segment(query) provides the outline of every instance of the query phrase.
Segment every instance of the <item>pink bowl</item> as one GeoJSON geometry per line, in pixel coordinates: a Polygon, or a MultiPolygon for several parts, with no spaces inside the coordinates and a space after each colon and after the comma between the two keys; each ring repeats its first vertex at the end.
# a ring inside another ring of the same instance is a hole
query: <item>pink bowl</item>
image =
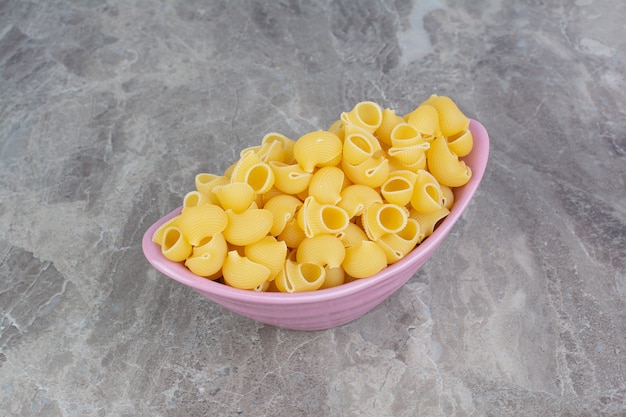
{"type": "Polygon", "coordinates": [[[474,140],[474,147],[470,155],[462,159],[472,168],[473,175],[469,183],[462,187],[455,189],[455,202],[450,214],[441,222],[432,235],[427,238],[405,258],[371,277],[354,281],[337,287],[310,292],[289,294],[279,293],[260,293],[238,289],[194,275],[181,264],[170,261],[163,257],[159,246],[151,241],[152,235],[161,224],[180,213],[181,207],[173,211],[152,225],[144,234],[142,244],[144,253],[147,259],[158,271],[179,282],[190,287],[204,296],[230,310],[263,323],[298,330],[318,330],[332,328],[349,322],[360,317],[382,302],[407,282],[435,251],[450,231],[468,205],[484,174],[489,154],[489,138],[485,129],[478,121],[470,120],[470,127],[474,140]]]}

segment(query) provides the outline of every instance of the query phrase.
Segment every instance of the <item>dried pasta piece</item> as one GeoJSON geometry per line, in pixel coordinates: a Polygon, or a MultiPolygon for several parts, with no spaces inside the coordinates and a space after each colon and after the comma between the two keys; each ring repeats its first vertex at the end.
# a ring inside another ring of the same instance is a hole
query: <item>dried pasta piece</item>
{"type": "Polygon", "coordinates": [[[241,158],[233,170],[231,178],[231,182],[244,182],[250,185],[254,190],[256,194],[261,194],[267,192],[274,184],[274,174],[271,168],[267,163],[263,162],[260,158],[254,151],[249,150],[244,152],[241,158]]]}
{"type": "Polygon", "coordinates": [[[418,159],[414,162],[409,164],[403,163],[395,158],[390,156],[389,161],[390,171],[405,170],[416,172],[427,167],[426,152],[422,152],[418,155],[418,159]]]}
{"type": "Polygon", "coordinates": [[[222,233],[219,233],[213,236],[208,237],[201,241],[198,246],[193,247],[192,256],[198,256],[202,255],[206,253],[211,253],[219,257],[220,256],[225,257],[229,249],[228,244],[225,239],[222,233]]]}
{"type": "Polygon", "coordinates": [[[195,184],[197,191],[204,195],[209,199],[212,204],[219,204],[219,201],[212,191],[215,186],[222,185],[226,184],[230,182],[229,178],[225,176],[220,176],[212,174],[206,173],[200,173],[195,176],[195,184]]]}
{"type": "Polygon", "coordinates": [[[417,174],[417,178],[414,186],[414,190],[410,202],[414,209],[422,213],[430,213],[439,210],[443,205],[443,195],[439,183],[432,174],[425,170],[419,170],[417,174]]]}
{"type": "Polygon", "coordinates": [[[371,187],[359,184],[353,184],[342,190],[341,195],[342,199],[339,201],[338,206],[345,210],[350,218],[361,215],[369,205],[375,202],[383,202],[381,195],[371,187]]]}
{"type": "Polygon", "coordinates": [[[343,149],[342,160],[347,163],[353,165],[357,165],[370,158],[376,157],[380,157],[382,150],[379,141],[371,133],[356,126],[348,125],[345,129],[345,138],[343,142],[343,149]]]}
{"type": "Polygon", "coordinates": [[[185,261],[185,266],[192,272],[197,275],[205,277],[212,277],[216,278],[222,267],[228,251],[226,240],[221,233],[210,238],[200,246],[194,247],[192,252],[192,256],[185,261]]]}
{"type": "Polygon", "coordinates": [[[298,224],[307,237],[312,237],[317,235],[326,233],[331,234],[335,234],[340,232],[346,228],[349,222],[349,217],[345,210],[335,205],[319,203],[314,197],[310,196],[305,199],[302,207],[298,212],[297,218],[298,224]]]}
{"type": "Polygon", "coordinates": [[[382,248],[374,242],[368,240],[364,240],[358,245],[346,248],[346,256],[342,265],[345,273],[352,277],[357,279],[370,277],[384,269],[387,265],[386,256],[382,248]]]}
{"type": "Polygon", "coordinates": [[[190,191],[184,196],[183,203],[183,207],[191,207],[206,204],[212,203],[210,199],[205,195],[197,191],[190,191]]]}
{"type": "Polygon", "coordinates": [[[285,154],[282,143],[279,141],[268,141],[260,145],[244,148],[240,153],[240,158],[244,156],[246,152],[251,151],[255,153],[263,162],[276,161],[283,162],[285,158],[285,154]]]}
{"type": "Polygon", "coordinates": [[[285,193],[294,195],[308,189],[313,173],[305,172],[299,164],[287,164],[276,161],[271,161],[269,165],[274,173],[274,186],[279,190],[285,193]]]}
{"type": "Polygon", "coordinates": [[[202,240],[222,232],[226,227],[228,221],[225,211],[219,206],[212,203],[193,207],[184,207],[178,218],[177,224],[185,237],[191,244],[195,246],[199,245],[202,240]]]}
{"type": "Polygon", "coordinates": [[[289,248],[297,248],[300,244],[306,237],[305,233],[302,229],[298,224],[296,217],[293,217],[287,221],[284,228],[281,233],[277,237],[278,239],[284,241],[289,248]]]}
{"type": "Polygon", "coordinates": [[[454,203],[455,197],[452,189],[449,187],[440,184],[440,188],[442,192],[443,202],[443,206],[448,209],[451,209],[454,203]]]}
{"type": "Polygon", "coordinates": [[[347,228],[343,231],[338,234],[337,236],[345,247],[349,247],[358,245],[362,240],[369,240],[364,230],[360,227],[354,223],[349,223],[347,228]]]}
{"type": "Polygon", "coordinates": [[[157,228],[153,234],[152,238],[152,242],[157,244],[162,245],[162,242],[165,229],[169,227],[175,225],[178,218],[178,216],[175,216],[167,221],[157,228]]]}
{"type": "Polygon", "coordinates": [[[326,234],[322,234],[313,237],[304,239],[297,248],[296,257],[297,262],[312,262],[324,266],[328,266],[332,268],[340,267],[345,257],[345,248],[340,239],[333,235],[326,234]]]}
{"type": "Polygon", "coordinates": [[[401,147],[391,147],[388,151],[388,155],[398,161],[404,166],[412,167],[419,163],[423,160],[425,161],[425,152],[429,149],[430,145],[429,142],[425,142],[418,144],[409,146],[401,147]]]}
{"type": "Polygon", "coordinates": [[[431,146],[427,153],[427,162],[429,171],[437,180],[440,184],[452,187],[458,187],[466,184],[470,180],[472,173],[470,167],[466,165],[464,161],[459,160],[457,155],[449,150],[446,139],[441,136],[439,136],[431,142],[431,146]]]}
{"type": "Polygon", "coordinates": [[[328,129],[328,131],[337,135],[340,139],[343,143],[343,141],[345,137],[345,127],[343,121],[339,119],[332,123],[328,129]]]}
{"type": "Polygon", "coordinates": [[[228,224],[223,231],[224,236],[227,241],[235,245],[246,246],[258,241],[269,233],[273,224],[273,216],[271,211],[263,209],[250,209],[240,213],[237,213],[229,209],[225,212],[228,219],[228,224]]]}
{"type": "Polygon", "coordinates": [[[374,133],[381,143],[391,146],[391,134],[394,128],[399,124],[404,123],[404,119],[401,116],[397,115],[395,111],[390,109],[383,109],[382,112],[382,120],[380,125],[374,133]]]}
{"type": "Polygon", "coordinates": [[[384,203],[372,203],[365,211],[361,218],[364,230],[370,240],[375,241],[379,239],[382,235],[389,233],[397,233],[405,227],[408,217],[408,211],[403,207],[394,204],[384,203]]]}
{"type": "Polygon", "coordinates": [[[325,278],[323,283],[320,289],[329,288],[335,287],[341,285],[345,282],[345,272],[342,267],[338,267],[332,268],[325,266],[325,278]]]}
{"type": "Polygon", "coordinates": [[[349,124],[357,126],[366,130],[371,133],[372,133],[379,127],[382,122],[382,111],[380,107],[377,103],[370,101],[362,101],[364,102],[357,103],[351,111],[342,113],[341,118],[345,125],[349,124]]]}
{"type": "Polygon", "coordinates": [[[438,210],[434,212],[427,214],[421,213],[413,209],[409,210],[409,217],[416,220],[420,225],[420,229],[423,234],[424,238],[428,237],[433,233],[436,226],[438,222],[446,217],[450,212],[447,208],[443,207],[438,210]]]}
{"type": "Polygon", "coordinates": [[[387,202],[401,206],[405,206],[409,203],[412,196],[416,178],[416,174],[410,171],[402,171],[398,170],[391,173],[386,181],[382,185],[380,191],[382,195],[387,202]],[[410,174],[412,175],[407,175],[406,173],[410,174]]]}
{"type": "Polygon", "coordinates": [[[213,192],[219,200],[221,206],[224,210],[231,209],[235,212],[239,213],[244,211],[250,207],[256,196],[255,191],[252,186],[245,182],[234,182],[223,185],[214,187],[213,192]]]}
{"type": "Polygon", "coordinates": [[[468,155],[471,151],[473,147],[473,137],[471,132],[468,128],[456,134],[448,137],[446,137],[449,149],[458,156],[461,157],[468,155]]]}
{"type": "Polygon", "coordinates": [[[427,140],[431,140],[440,132],[439,123],[439,115],[436,108],[426,103],[423,103],[405,117],[406,121],[411,125],[427,140]]]}
{"type": "Polygon", "coordinates": [[[273,142],[277,142],[281,143],[283,151],[283,157],[282,162],[291,163],[295,162],[293,154],[293,150],[295,143],[295,141],[282,134],[275,132],[270,132],[263,137],[261,141],[262,144],[265,144],[273,142]]]}
{"type": "Polygon", "coordinates": [[[265,204],[263,208],[270,211],[273,217],[273,223],[269,233],[274,236],[277,236],[282,233],[288,221],[294,217],[297,211],[303,204],[301,200],[291,195],[286,194],[282,194],[271,198],[265,204]]]}
{"type": "Polygon", "coordinates": [[[164,257],[173,262],[182,262],[192,253],[192,246],[184,236],[179,227],[174,225],[166,228],[163,233],[163,237],[161,247],[161,251],[164,257]]]}
{"type": "Polygon", "coordinates": [[[236,251],[229,251],[223,264],[222,271],[225,283],[235,288],[251,290],[260,286],[270,277],[270,269],[263,265],[253,261],[244,256],[242,256],[236,251]]]}
{"type": "Polygon", "coordinates": [[[417,244],[423,240],[424,235],[421,231],[420,225],[418,221],[410,217],[407,221],[406,226],[400,231],[396,233],[385,234],[379,238],[376,242],[384,251],[386,255],[388,264],[392,264],[403,258],[414,249],[417,244]]]}
{"type": "Polygon", "coordinates": [[[325,269],[321,266],[317,264],[308,262],[304,263],[297,263],[291,260],[287,259],[282,270],[275,279],[275,284],[279,291],[288,293],[314,291],[318,289],[323,285],[325,278],[325,269]]]}
{"type": "Polygon", "coordinates": [[[308,192],[309,195],[314,197],[318,202],[326,204],[336,204],[342,199],[340,194],[343,187],[345,175],[341,169],[336,167],[322,167],[314,173],[309,185],[308,192]]]}
{"type": "Polygon", "coordinates": [[[409,147],[425,143],[425,139],[423,138],[421,134],[415,127],[408,123],[398,123],[392,131],[390,138],[392,147],[396,148],[400,148],[409,147]]]}
{"type": "Polygon", "coordinates": [[[281,271],[287,255],[287,246],[284,241],[278,241],[274,236],[265,236],[260,240],[244,247],[244,252],[246,257],[251,260],[267,267],[271,271],[268,280],[272,280],[281,271]]]}
{"type": "Polygon", "coordinates": [[[326,131],[318,130],[304,135],[297,140],[294,146],[294,156],[296,160],[305,172],[312,173],[316,167],[331,166],[335,166],[340,162],[342,153],[342,143],[338,136],[333,133],[326,131]]]}
{"type": "Polygon", "coordinates": [[[440,133],[447,137],[455,135],[467,129],[469,125],[469,120],[460,110],[453,100],[446,96],[442,96],[432,95],[428,100],[428,104],[432,106],[437,110],[439,118],[440,133]]]}
{"type": "Polygon", "coordinates": [[[365,185],[373,188],[380,187],[387,178],[390,170],[387,158],[381,156],[377,158],[370,158],[357,165],[352,165],[342,160],[342,167],[346,175],[353,183],[365,185]]]}

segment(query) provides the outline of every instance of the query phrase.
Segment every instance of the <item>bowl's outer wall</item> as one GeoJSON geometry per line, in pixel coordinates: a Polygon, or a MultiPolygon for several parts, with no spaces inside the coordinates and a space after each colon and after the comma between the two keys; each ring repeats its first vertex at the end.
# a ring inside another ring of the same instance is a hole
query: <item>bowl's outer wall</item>
{"type": "Polygon", "coordinates": [[[462,158],[472,170],[472,178],[465,186],[455,189],[455,203],[451,212],[431,235],[406,257],[372,277],[358,280],[333,288],[304,293],[291,294],[273,293],[260,293],[238,289],[194,275],[183,264],[169,261],[161,253],[160,246],[151,241],[154,231],[163,223],[180,213],[181,206],[156,222],[145,232],[142,242],[142,248],[147,259],[158,271],[175,280],[192,288],[209,299],[232,311],[263,323],[298,330],[320,330],[338,326],[349,322],[363,315],[378,305],[408,281],[436,250],[468,205],[482,178],[487,165],[489,150],[489,139],[486,129],[478,122],[470,119],[470,129],[474,138],[474,147],[469,155],[462,158]]]}

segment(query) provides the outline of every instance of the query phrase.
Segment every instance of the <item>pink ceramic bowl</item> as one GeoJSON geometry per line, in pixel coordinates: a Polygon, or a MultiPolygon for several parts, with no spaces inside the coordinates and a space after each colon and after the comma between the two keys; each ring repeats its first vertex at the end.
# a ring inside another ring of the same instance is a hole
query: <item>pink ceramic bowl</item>
{"type": "Polygon", "coordinates": [[[485,128],[477,121],[471,120],[470,127],[474,140],[474,147],[470,155],[462,159],[472,168],[473,175],[469,183],[462,187],[455,189],[455,202],[450,214],[441,222],[432,235],[427,238],[405,258],[371,277],[354,281],[337,287],[310,292],[289,294],[279,293],[260,293],[238,289],[194,275],[180,263],[171,262],[161,255],[160,246],[150,241],[154,231],[167,220],[180,213],[181,208],[176,209],[158,221],[148,229],[144,235],[142,243],[144,253],[149,262],[160,272],[177,281],[192,288],[207,298],[235,312],[263,323],[298,330],[320,330],[342,325],[362,316],[382,302],[407,282],[435,251],[450,231],[468,205],[484,174],[488,158],[489,148],[489,139],[485,128]]]}

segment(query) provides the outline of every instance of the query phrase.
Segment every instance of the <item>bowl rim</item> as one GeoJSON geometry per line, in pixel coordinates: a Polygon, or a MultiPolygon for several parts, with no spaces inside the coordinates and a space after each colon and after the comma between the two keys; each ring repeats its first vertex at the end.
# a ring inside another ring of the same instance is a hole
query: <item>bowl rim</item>
{"type": "Polygon", "coordinates": [[[360,292],[394,275],[412,267],[415,261],[429,257],[445,238],[469,204],[483,177],[487,166],[489,151],[489,138],[485,127],[478,121],[470,119],[469,128],[474,138],[474,147],[470,155],[477,163],[469,166],[472,170],[472,177],[468,183],[455,190],[455,204],[449,214],[437,227],[432,234],[421,243],[404,258],[370,277],[356,280],[335,287],[300,293],[260,292],[235,288],[194,274],[181,263],[170,261],[161,254],[160,246],[152,241],[152,236],[159,226],[180,213],[182,205],[158,220],[147,229],[142,238],[142,249],[147,260],[157,270],[172,279],[190,287],[204,294],[232,300],[238,300],[250,303],[272,305],[307,304],[337,299],[360,292]],[[458,190],[464,190],[461,198],[457,200],[458,190]]]}

